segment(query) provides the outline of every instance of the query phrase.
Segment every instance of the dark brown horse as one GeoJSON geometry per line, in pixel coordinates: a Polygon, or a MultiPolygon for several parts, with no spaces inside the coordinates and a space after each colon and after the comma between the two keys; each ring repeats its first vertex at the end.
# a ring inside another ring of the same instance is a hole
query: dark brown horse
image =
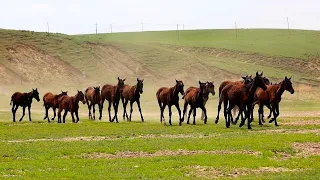
{"type": "MultiPolygon", "coordinates": [[[[237,105],[239,108],[239,113],[245,112],[246,116],[242,120],[239,126],[241,128],[244,124],[246,119],[248,119],[248,129],[251,129],[250,121],[249,117],[254,98],[254,94],[257,88],[260,87],[264,90],[268,89],[267,88],[263,80],[262,75],[264,73],[258,74],[258,71],[253,79],[249,84],[231,85],[226,85],[228,86],[224,87],[221,93],[220,99],[219,101],[218,112],[220,111],[222,100],[224,103],[224,114],[226,122],[226,127],[229,128],[230,126],[230,121],[233,121],[232,118],[231,110],[237,105]]],[[[218,123],[218,117],[215,122],[218,123]]]]}
{"type": "MultiPolygon", "coordinates": [[[[291,78],[284,77],[286,78],[281,82],[279,84],[271,85],[268,86],[266,91],[261,90],[263,89],[258,88],[255,94],[254,99],[255,97],[254,102],[252,106],[252,110],[253,112],[254,105],[257,104],[259,105],[259,111],[258,109],[259,115],[259,125],[262,125],[263,119],[263,106],[265,105],[270,109],[271,107],[271,113],[272,111],[274,117],[268,122],[270,123],[274,121],[275,122],[275,126],[279,126],[278,125],[276,118],[280,115],[279,108],[279,104],[281,100],[281,97],[285,90],[291,93],[292,95],[294,92],[294,90],[292,86],[291,78]]],[[[270,114],[269,117],[267,118],[270,118],[270,114]]]]}
{"type": "Polygon", "coordinates": [[[65,123],[65,119],[68,112],[70,111],[73,123],[78,123],[79,121],[78,111],[79,109],[79,101],[80,101],[84,104],[86,103],[83,92],[78,90],[77,94],[75,96],[71,96],[71,97],[66,95],[61,97],[59,100],[58,120],[58,123],[61,123],[61,113],[64,109],[63,122],[64,123],[65,123]],[[76,122],[74,118],[74,117],[74,113],[77,119],[76,122]]]}
{"type": "Polygon", "coordinates": [[[107,100],[109,102],[108,109],[109,117],[109,121],[112,122],[113,122],[115,119],[118,124],[118,116],[117,118],[118,109],[120,98],[124,84],[125,79],[120,79],[118,76],[118,81],[117,85],[113,86],[114,85],[107,85],[109,84],[104,85],[101,91],[101,104],[100,108],[101,108],[100,112],[100,116],[99,118],[101,121],[102,115],[103,105],[105,100],[107,100]],[[111,120],[111,104],[113,104],[114,109],[115,113],[114,117],[111,120]]]}
{"type": "Polygon", "coordinates": [[[89,119],[91,119],[95,120],[95,107],[96,103],[98,106],[99,112],[100,110],[101,95],[100,92],[100,86],[98,87],[88,87],[85,91],[85,99],[87,103],[89,112],[89,119]],[[91,106],[93,109],[93,116],[92,118],[91,110],[91,106]]]}
{"type": "Polygon", "coordinates": [[[28,93],[24,93],[16,92],[11,96],[11,100],[10,105],[12,105],[13,122],[15,122],[15,115],[18,108],[20,105],[23,109],[23,113],[22,116],[19,121],[23,121],[22,120],[25,115],[25,108],[28,107],[29,119],[29,121],[32,121],[31,117],[31,113],[30,109],[31,109],[32,100],[33,98],[37,100],[39,103],[40,99],[39,97],[39,93],[37,89],[36,87],[36,89],[32,89],[32,91],[28,93]]]}
{"type": "Polygon", "coordinates": [[[179,105],[179,95],[177,94],[181,93],[181,95],[184,95],[184,89],[183,91],[184,85],[182,81],[180,81],[176,80],[176,84],[175,86],[170,88],[164,87],[160,88],[157,92],[156,95],[160,109],[160,121],[162,124],[162,118],[164,121],[164,125],[165,123],[164,117],[163,113],[167,105],[169,109],[169,124],[172,125],[171,120],[172,111],[171,110],[171,106],[175,105],[178,111],[179,115],[179,123],[181,120],[181,111],[179,105]]]}
{"type": "MultiPolygon", "coordinates": [[[[209,98],[209,94],[211,93],[214,97],[215,93],[215,86],[213,81],[209,82],[210,81],[207,81],[206,86],[207,90],[205,94],[203,94],[204,102],[203,100],[204,107],[209,98]]],[[[199,89],[196,87],[189,87],[185,92],[184,96],[182,98],[183,100],[186,95],[186,94],[190,93],[188,92],[195,89],[199,89]]],[[[204,120],[204,113],[202,110],[201,120],[204,120]]]]}
{"type": "Polygon", "coordinates": [[[125,85],[124,84],[123,90],[121,94],[121,98],[123,105],[124,112],[123,113],[123,119],[125,119],[125,117],[131,121],[131,117],[133,110],[132,106],[134,102],[138,102],[137,103],[141,118],[141,121],[144,122],[144,119],[141,111],[140,102],[140,94],[144,93],[143,92],[143,80],[139,80],[137,77],[137,84],[133,86],[125,85]],[[128,118],[128,115],[126,111],[126,107],[128,103],[128,100],[130,103],[130,118],[128,118]]]}
{"type": "Polygon", "coordinates": [[[208,95],[208,88],[207,83],[201,83],[199,80],[199,88],[193,88],[189,89],[189,91],[185,93],[184,98],[185,99],[183,112],[183,116],[179,123],[180,127],[183,121],[184,121],[184,117],[186,113],[188,105],[192,106],[191,107],[189,111],[187,122],[187,124],[189,124],[190,116],[193,110],[193,123],[195,126],[196,108],[201,108],[204,113],[204,122],[206,125],[207,121],[207,116],[206,109],[204,106],[205,95],[208,95]]]}
{"type": "Polygon", "coordinates": [[[44,120],[47,119],[49,123],[50,122],[50,118],[49,120],[48,113],[49,109],[52,108],[53,110],[54,116],[51,120],[54,120],[56,116],[56,109],[59,108],[59,98],[60,98],[65,95],[67,95],[67,91],[65,92],[61,91],[61,93],[57,95],[56,94],[52,94],[51,92],[46,93],[43,97],[43,99],[45,110],[46,111],[45,114],[44,120]]]}

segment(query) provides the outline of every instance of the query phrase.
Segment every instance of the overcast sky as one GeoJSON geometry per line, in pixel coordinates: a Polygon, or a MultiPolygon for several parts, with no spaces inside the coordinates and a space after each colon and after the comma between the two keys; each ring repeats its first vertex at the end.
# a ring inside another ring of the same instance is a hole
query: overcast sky
{"type": "Polygon", "coordinates": [[[110,23],[113,27],[113,31],[140,31],[144,22],[144,30],[153,30],[176,29],[178,23],[181,30],[184,23],[184,29],[219,28],[234,28],[235,20],[239,28],[287,28],[287,17],[289,17],[290,27],[297,29],[305,29],[320,30],[320,0],[111,0],[21,0],[5,0],[1,2],[0,11],[0,28],[13,29],[24,29],[38,31],[47,31],[47,21],[51,31],[69,34],[88,33],[95,33],[95,23],[98,22],[98,32],[110,32],[110,23]]]}

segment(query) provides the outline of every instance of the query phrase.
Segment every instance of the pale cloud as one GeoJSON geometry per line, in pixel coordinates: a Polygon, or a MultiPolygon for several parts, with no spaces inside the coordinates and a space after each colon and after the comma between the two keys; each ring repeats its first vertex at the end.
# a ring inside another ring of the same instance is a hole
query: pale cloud
{"type": "Polygon", "coordinates": [[[51,6],[48,4],[41,3],[39,4],[32,4],[31,7],[31,12],[34,13],[46,15],[52,16],[53,15],[56,13],[56,9],[51,6]]]}

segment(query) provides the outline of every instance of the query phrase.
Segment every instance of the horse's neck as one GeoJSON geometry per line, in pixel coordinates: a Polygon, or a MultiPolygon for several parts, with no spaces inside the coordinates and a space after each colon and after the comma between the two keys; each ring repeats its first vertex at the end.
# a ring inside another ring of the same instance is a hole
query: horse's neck
{"type": "Polygon", "coordinates": [[[170,89],[172,89],[172,95],[173,97],[178,96],[179,91],[178,93],[177,89],[177,85],[176,85],[170,89]]]}
{"type": "Polygon", "coordinates": [[[250,97],[253,98],[254,94],[256,91],[258,87],[254,82],[252,82],[248,90],[249,99],[250,97]]]}
{"type": "Polygon", "coordinates": [[[135,85],[131,87],[134,91],[134,95],[137,95],[135,96],[139,95],[139,90],[138,92],[137,87],[139,86],[135,85]]]}
{"type": "Polygon", "coordinates": [[[120,85],[118,83],[115,87],[115,95],[120,95],[120,85]]]}
{"type": "Polygon", "coordinates": [[[80,100],[79,101],[78,95],[77,93],[74,97],[73,95],[73,102],[77,104],[78,104],[80,100]]]}
{"type": "Polygon", "coordinates": [[[32,100],[33,96],[33,92],[28,92],[30,93],[26,93],[28,100],[32,100]]]}
{"type": "Polygon", "coordinates": [[[282,81],[281,83],[277,85],[278,87],[275,94],[277,96],[275,97],[279,97],[277,98],[281,97],[284,92],[284,82],[282,81]]]}

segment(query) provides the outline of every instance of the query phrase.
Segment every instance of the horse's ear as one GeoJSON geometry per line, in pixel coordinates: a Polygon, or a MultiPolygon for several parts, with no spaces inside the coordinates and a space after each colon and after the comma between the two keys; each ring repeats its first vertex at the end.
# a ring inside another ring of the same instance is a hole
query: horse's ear
{"type": "Polygon", "coordinates": [[[263,70],[262,73],[259,75],[262,76],[263,74],[263,70]]]}
{"type": "Polygon", "coordinates": [[[100,86],[97,87],[100,89],[100,86]]]}
{"type": "Polygon", "coordinates": [[[176,83],[178,83],[178,81],[179,80],[175,79],[176,83]]]}
{"type": "Polygon", "coordinates": [[[120,80],[119,76],[118,79],[119,80],[120,80]]]}
{"type": "Polygon", "coordinates": [[[285,78],[286,81],[288,79],[286,75],[285,78]]]}
{"type": "Polygon", "coordinates": [[[202,84],[200,80],[199,83],[200,86],[202,84]]]}
{"type": "Polygon", "coordinates": [[[144,80],[145,79],[140,80],[143,82],[144,80]]]}
{"type": "Polygon", "coordinates": [[[61,92],[62,93],[63,93],[62,89],[61,92]]]}
{"type": "Polygon", "coordinates": [[[291,77],[287,80],[291,80],[292,76],[291,77]]]}
{"type": "Polygon", "coordinates": [[[35,90],[37,91],[37,87],[35,90]]]}
{"type": "Polygon", "coordinates": [[[256,74],[257,77],[259,75],[257,71],[256,74]]]}
{"type": "Polygon", "coordinates": [[[127,80],[125,79],[127,78],[123,79],[123,81],[127,80]]]}

